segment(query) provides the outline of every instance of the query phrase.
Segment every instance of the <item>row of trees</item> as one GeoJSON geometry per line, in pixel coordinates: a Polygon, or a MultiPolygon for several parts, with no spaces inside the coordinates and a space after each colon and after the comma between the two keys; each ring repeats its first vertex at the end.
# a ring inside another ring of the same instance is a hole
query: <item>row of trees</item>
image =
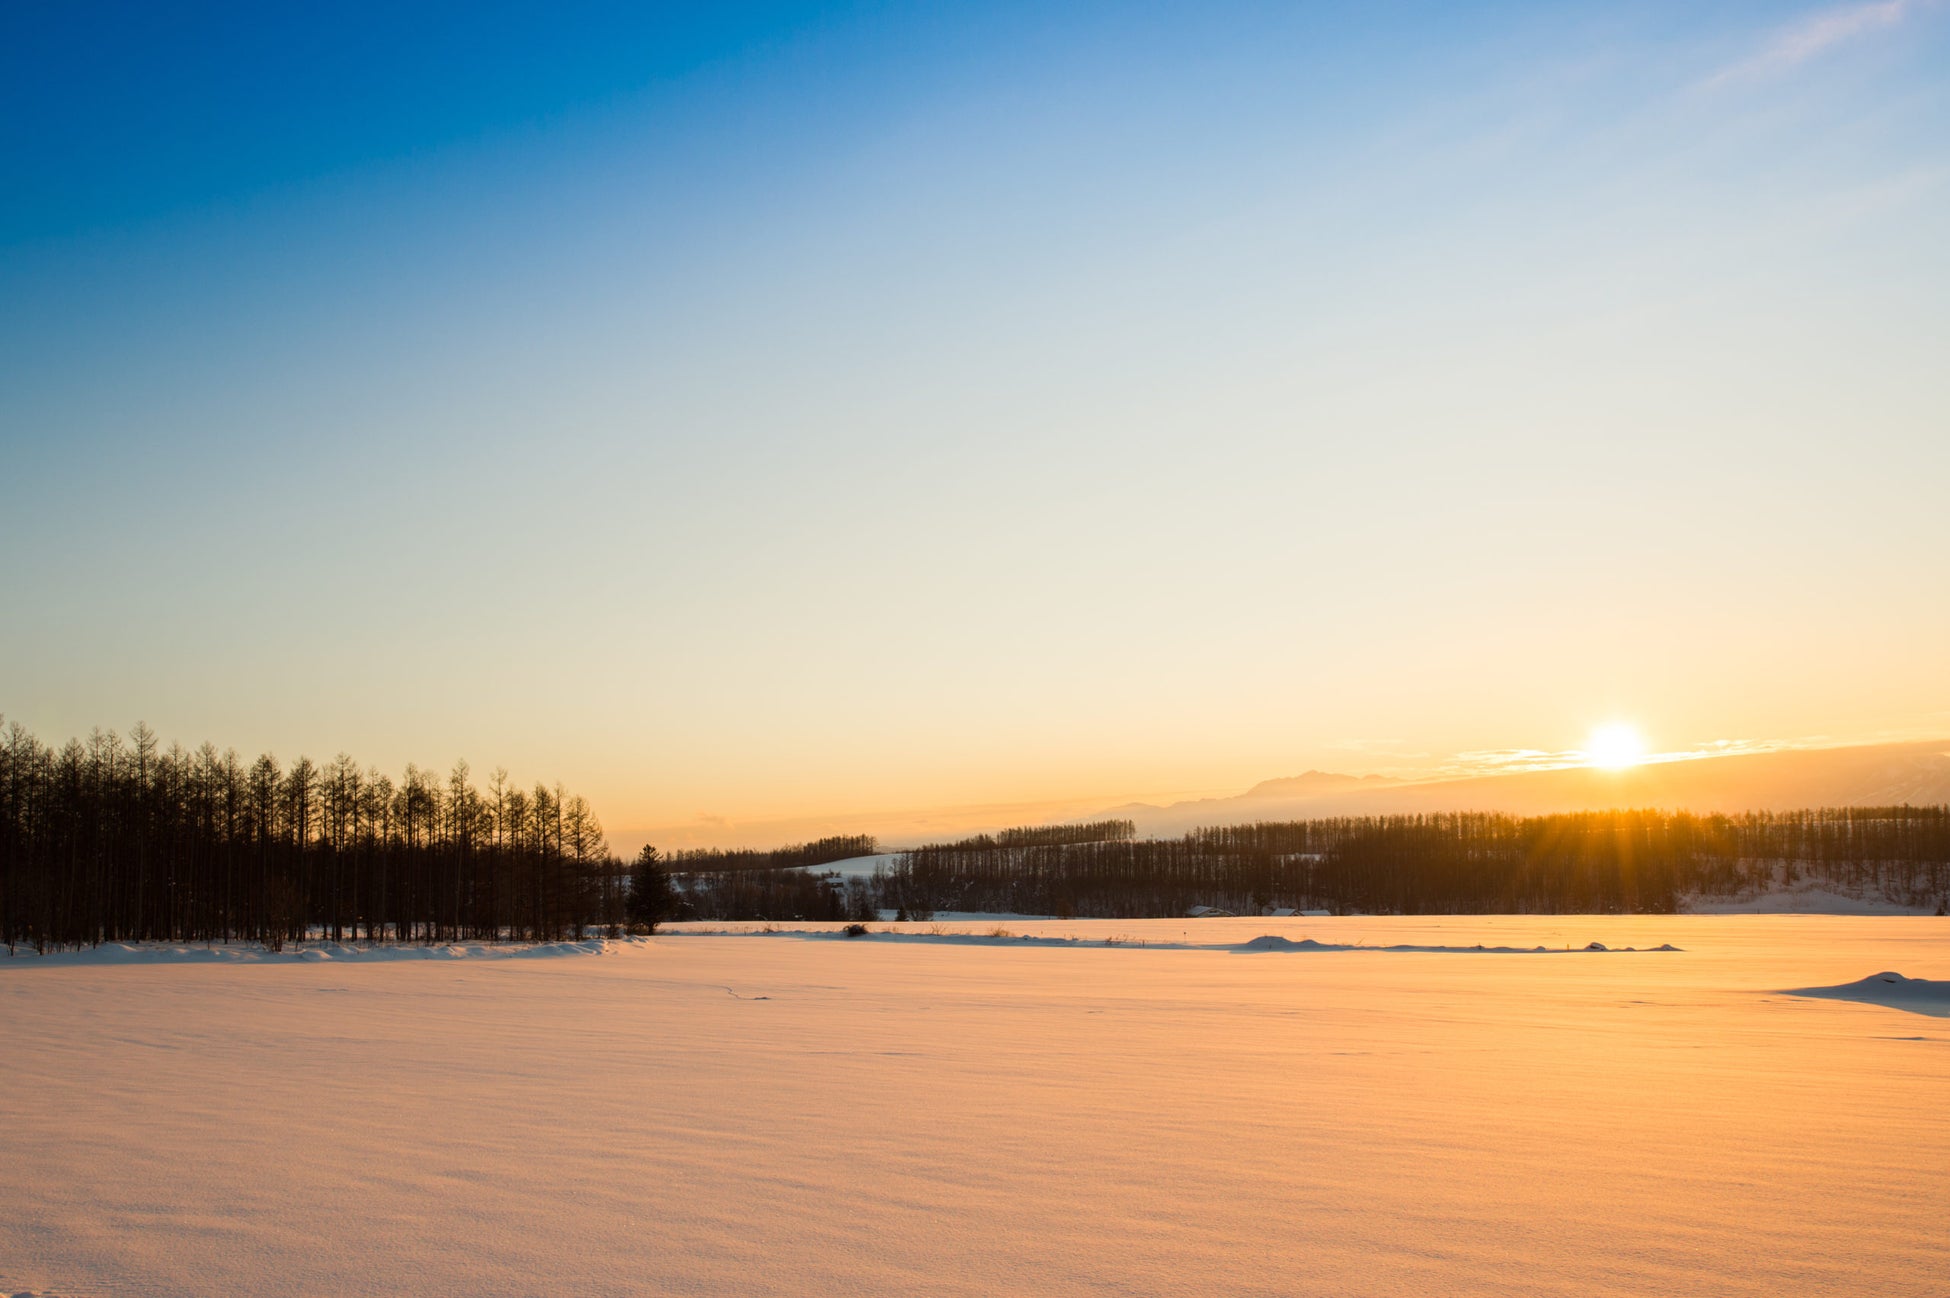
{"type": "Polygon", "coordinates": [[[904,851],[866,875],[774,866],[814,847],[780,849],[779,853],[692,853],[675,879],[672,913],[700,919],[862,920],[884,912],[919,920],[947,911],[1127,918],[1180,915],[1197,906],[1251,914],[1274,908],[1393,913],[1582,913],[1671,912],[1688,896],[1728,896],[1806,881],[1928,908],[1950,901],[1950,806],[1897,806],[1709,816],[1636,810],[1521,817],[1476,813],[1344,818],[1203,828],[1171,840],[1138,840],[1130,821],[1010,830],[904,851]]]}
{"type": "Polygon", "coordinates": [[[872,835],[834,836],[764,851],[745,849],[693,849],[674,852],[663,861],[671,873],[671,915],[687,920],[776,919],[827,921],[870,921],[878,918],[878,896],[866,878],[816,870],[820,865],[876,855],[880,849],[872,835]]]}
{"type": "Polygon", "coordinates": [[[921,920],[943,910],[1129,918],[1181,914],[1198,905],[1252,914],[1270,908],[1401,913],[1673,911],[1687,894],[1727,895],[1805,880],[1927,907],[1950,902],[1950,806],[1851,808],[1725,816],[1628,810],[1520,818],[1480,813],[1326,819],[1201,829],[1172,840],[1139,840],[1130,821],[1018,829],[905,851],[867,874],[817,868],[877,853],[872,837],[835,837],[768,852],[682,852],[667,860],[647,846],[629,866],[615,858],[587,801],[556,786],[515,787],[499,769],[478,789],[463,762],[443,777],[410,765],[398,782],[343,755],[328,763],[241,760],[234,751],[163,749],[145,726],[49,748],[16,723],[0,734],[0,941],[41,947],[133,940],[287,942],[315,934],[337,940],[555,940],[654,924],[663,918],[869,920],[886,911],[921,920]]]}
{"type": "Polygon", "coordinates": [[[1180,914],[1201,905],[1247,914],[1280,907],[1390,913],[1589,913],[1673,911],[1685,895],[1733,895],[1806,880],[1928,908],[1950,901],[1950,806],[1901,806],[1702,816],[1651,811],[1616,811],[1525,817],[1474,813],[1347,818],[1206,828],[1176,839],[1140,841],[1120,833],[1093,841],[1012,845],[1004,835],[903,852],[894,867],[872,880],[878,894],[917,918],[948,910],[1129,918],[1180,914]]]}
{"type": "Polygon", "coordinates": [[[668,868],[681,872],[710,873],[808,868],[839,861],[875,855],[879,850],[877,842],[871,835],[825,837],[811,842],[763,851],[748,849],[682,849],[663,858],[668,868]]]}
{"type": "Polygon", "coordinates": [[[275,947],[313,934],[337,940],[555,940],[619,927],[656,909],[654,884],[630,885],[660,871],[652,850],[647,873],[628,869],[610,854],[600,822],[584,799],[557,786],[515,787],[499,769],[478,789],[463,761],[444,776],[409,765],[399,781],[341,755],[323,765],[302,757],[286,767],[268,754],[246,763],[234,750],[163,748],[144,725],[122,738],[111,730],[52,749],[15,722],[0,737],[0,940],[42,948],[126,940],[259,941],[275,947]]]}
{"type": "Polygon", "coordinates": [[[672,917],[683,919],[724,920],[767,919],[826,921],[870,921],[878,919],[883,893],[870,877],[796,868],[679,872],[672,875],[673,892],[672,917]]]}
{"type": "MultiPolygon", "coordinates": [[[[675,871],[673,913],[684,918],[714,920],[782,919],[787,920],[874,921],[884,909],[899,918],[930,918],[941,907],[932,903],[938,890],[924,884],[907,865],[914,854],[901,854],[902,867],[890,871],[881,864],[871,873],[818,872],[811,867],[878,855],[878,843],[870,836],[827,838],[765,852],[697,850],[674,853],[666,862],[675,871]]],[[[1135,824],[1127,819],[1080,824],[1016,828],[959,840],[930,850],[966,854],[1035,847],[1055,847],[1135,839],[1135,824]]]]}
{"type": "Polygon", "coordinates": [[[936,850],[971,852],[1004,849],[1075,845],[1136,840],[1136,823],[1127,819],[1108,819],[1099,821],[1052,825],[1009,828],[936,846],[936,850]]]}

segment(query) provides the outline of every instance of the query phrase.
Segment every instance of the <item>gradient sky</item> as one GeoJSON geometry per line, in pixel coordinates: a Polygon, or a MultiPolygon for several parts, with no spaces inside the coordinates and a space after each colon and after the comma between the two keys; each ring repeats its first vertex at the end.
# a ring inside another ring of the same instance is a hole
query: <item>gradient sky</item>
{"type": "Polygon", "coordinates": [[[619,842],[651,828],[882,810],[1231,791],[1297,770],[1436,771],[1503,749],[1576,747],[1595,723],[1627,719],[1664,750],[1721,739],[1850,741],[1950,733],[1950,4],[1288,5],[412,6],[100,5],[27,1],[0,8],[0,708],[49,739],[144,719],[166,738],[400,766],[468,760],[586,792],[619,842]]]}

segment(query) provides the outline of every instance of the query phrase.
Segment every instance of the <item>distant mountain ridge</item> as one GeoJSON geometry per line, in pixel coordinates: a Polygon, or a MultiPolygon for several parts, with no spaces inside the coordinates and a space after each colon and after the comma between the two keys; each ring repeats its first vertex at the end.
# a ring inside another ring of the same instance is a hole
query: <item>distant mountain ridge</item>
{"type": "Polygon", "coordinates": [[[1140,835],[1169,835],[1204,826],[1339,816],[1468,811],[1493,811],[1529,815],[1620,807],[1640,807],[1708,813],[1874,805],[1950,803],[1950,739],[1919,742],[1816,749],[1796,749],[1646,764],[1619,770],[1580,767],[1423,782],[1412,782],[1317,771],[1260,782],[1240,795],[1180,802],[1161,807],[1136,802],[1102,813],[1135,821],[1140,835]]]}
{"type": "MultiPolygon", "coordinates": [[[[1144,817],[1168,814],[1192,814],[1193,809],[1208,809],[1220,815],[1246,802],[1310,800],[1403,784],[1399,779],[1377,775],[1359,775],[1309,770],[1300,775],[1264,780],[1238,795],[1192,799],[1161,806],[1149,803],[1134,802],[1107,809],[1103,815],[1138,820],[1142,831],[1144,817]]],[[[1263,819],[1267,817],[1253,814],[1245,819],[1263,819]]]]}
{"type": "Polygon", "coordinates": [[[1342,792],[1358,788],[1369,788],[1400,784],[1401,780],[1378,775],[1357,776],[1314,770],[1310,770],[1299,776],[1270,779],[1256,784],[1241,797],[1254,798],[1310,796],[1331,791],[1342,792]]]}

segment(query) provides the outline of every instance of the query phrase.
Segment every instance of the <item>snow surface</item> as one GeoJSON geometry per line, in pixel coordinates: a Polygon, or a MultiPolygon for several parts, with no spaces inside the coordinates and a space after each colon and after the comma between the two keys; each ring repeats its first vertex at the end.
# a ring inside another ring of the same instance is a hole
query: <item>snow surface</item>
{"type": "Polygon", "coordinates": [[[63,1295],[415,1295],[1265,1294],[1939,1294],[1950,1271],[1950,1119],[1950,1033],[1906,1008],[1823,997],[1880,968],[1950,978],[1950,920],[1756,915],[1133,921],[903,927],[906,937],[688,931],[541,959],[474,958],[0,959],[0,1291],[63,1295]]]}
{"type": "Polygon", "coordinates": [[[893,871],[901,861],[903,855],[897,851],[864,856],[847,858],[808,868],[815,873],[835,873],[850,879],[867,879],[877,871],[893,871]]]}

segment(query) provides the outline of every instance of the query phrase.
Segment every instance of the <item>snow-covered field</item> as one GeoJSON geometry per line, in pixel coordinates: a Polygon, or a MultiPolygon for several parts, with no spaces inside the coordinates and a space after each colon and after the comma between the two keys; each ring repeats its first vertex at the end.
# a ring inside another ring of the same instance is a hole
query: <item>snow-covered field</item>
{"type": "Polygon", "coordinates": [[[344,949],[248,959],[107,952],[0,963],[0,1290],[64,1295],[1157,1294],[1943,1294],[1950,1271],[1950,987],[1871,977],[1950,980],[1950,920],[1917,917],[1694,916],[1007,922],[907,926],[908,938],[679,931],[647,941],[513,957],[479,947],[399,960],[344,949]]]}

